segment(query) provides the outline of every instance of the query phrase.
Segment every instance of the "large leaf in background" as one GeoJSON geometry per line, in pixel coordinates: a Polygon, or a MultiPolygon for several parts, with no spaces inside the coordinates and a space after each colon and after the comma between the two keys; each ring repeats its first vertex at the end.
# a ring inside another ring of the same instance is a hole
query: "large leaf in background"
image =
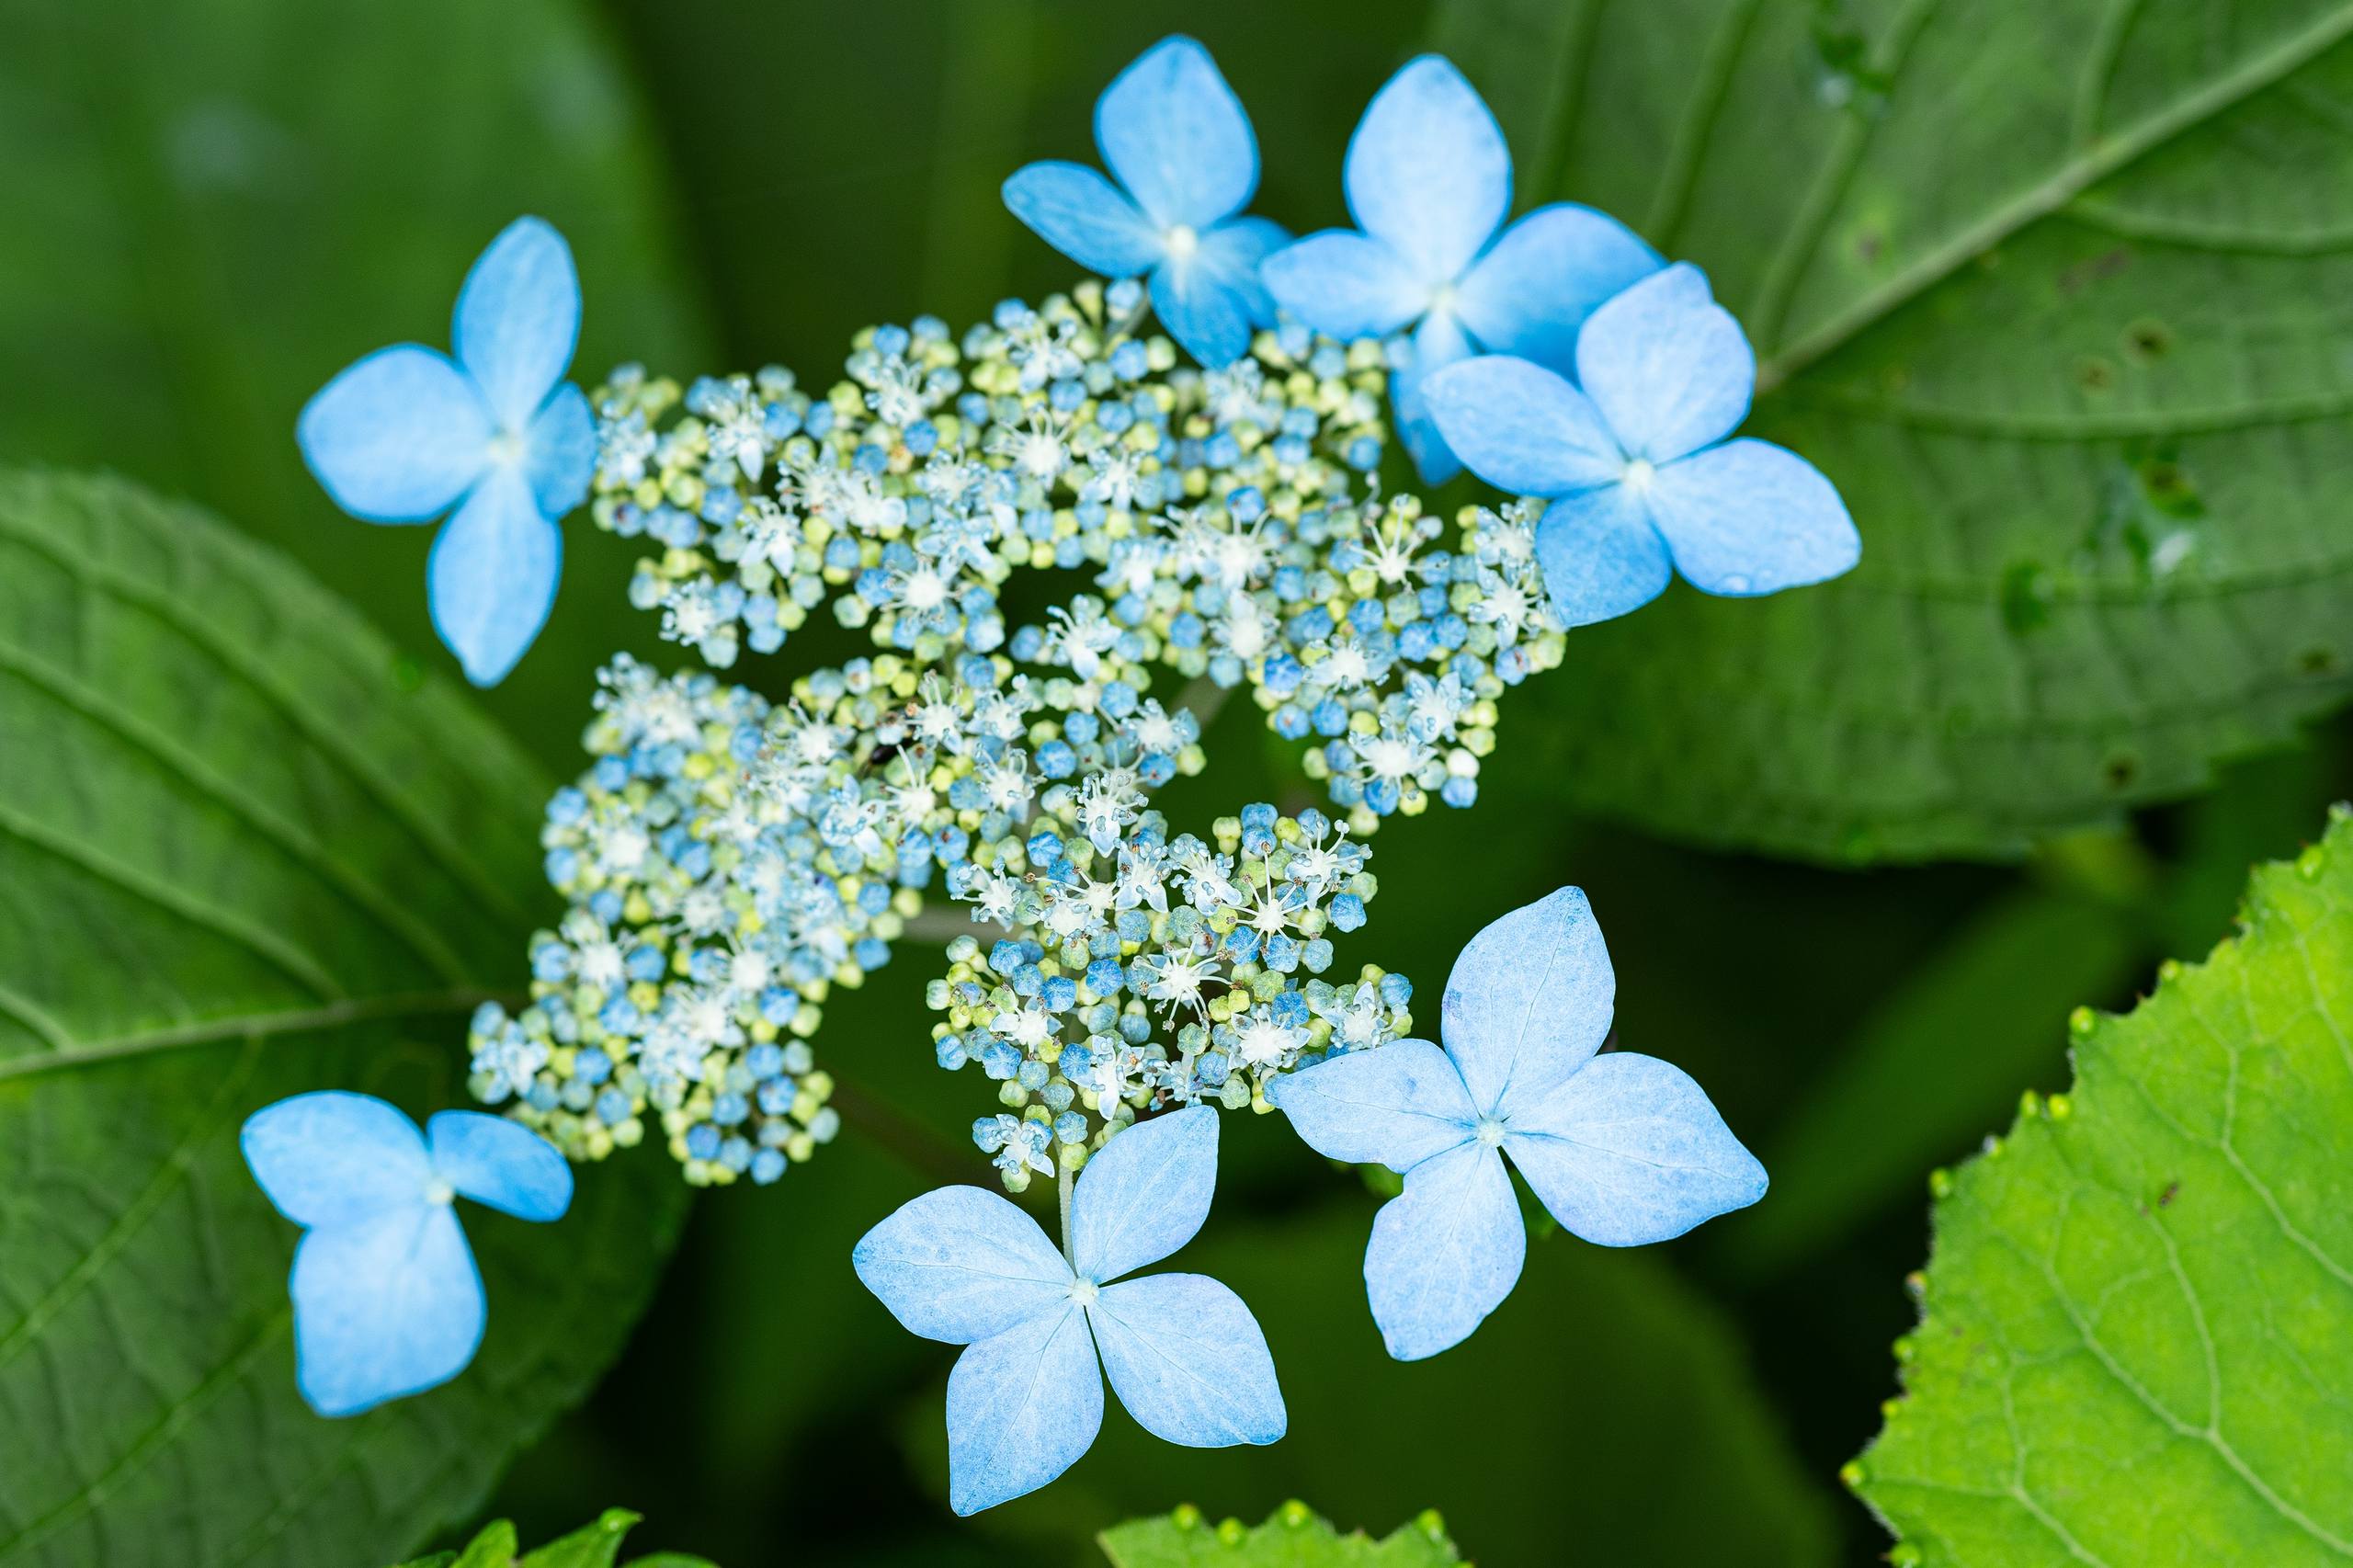
{"type": "Polygon", "coordinates": [[[2353,10],[2339,0],[2279,0],[2218,16],[2200,6],[1789,0],[1438,0],[1436,38],[1492,98],[1519,155],[1521,201],[1574,197],[1621,214],[1664,250],[1701,263],[1763,355],[1753,432],[1803,451],[1840,485],[1866,540],[1862,566],[1836,584],[1743,603],[1681,590],[1629,619],[1573,636],[1566,669],[1515,698],[1558,735],[1540,776],[1506,761],[1493,771],[1688,837],[1815,857],[2008,856],[2038,836],[2203,786],[2216,759],[2283,739],[2353,689],[2353,559],[2340,542],[2353,518],[2353,10]]]}
{"type": "MultiPolygon", "coordinates": [[[[1428,1361],[1401,1364],[1387,1358],[1365,1303],[1361,1262],[1375,1200],[1359,1191],[1352,1202],[1314,1204],[1280,1221],[1253,1221],[1222,1206],[1204,1233],[1168,1266],[1224,1280],[1264,1326],[1290,1417],[1285,1440],[1265,1449],[1176,1449],[1143,1432],[1108,1396],[1103,1431],[1089,1453],[1050,1488],[975,1516],[972,1525],[1022,1541],[1027,1561],[1075,1533],[1150,1507],[1172,1491],[1249,1516],[1302,1495],[1339,1518],[1377,1519],[1426,1501],[1450,1521],[1473,1560],[1501,1563],[1557,1562],[1563,1541],[1597,1563],[1740,1563],[1745,1568],[1810,1568],[1834,1560],[1825,1489],[1798,1467],[1755,1388],[1731,1328],[1652,1255],[1600,1250],[1556,1234],[1531,1242],[1525,1273],[1510,1300],[1463,1346],[1428,1361]]],[[[937,1381],[905,1415],[911,1449],[938,1489],[945,1492],[946,1444],[937,1381]]]]}
{"type": "MultiPolygon", "coordinates": [[[[446,346],[457,284],[480,248],[518,212],[540,212],[570,235],[583,277],[586,308],[576,374],[591,383],[619,358],[697,366],[708,342],[676,267],[672,216],[640,108],[588,6],[571,0],[404,0],[400,5],[312,4],[304,0],[154,0],[136,5],[0,0],[0,131],[8,222],[0,225],[0,381],[20,392],[0,401],[0,456],[109,468],[208,504],[289,551],[433,669],[456,670],[427,625],[423,588],[429,529],[362,526],[335,510],[303,469],[291,437],[301,403],[348,360],[404,337],[446,346]]],[[[576,520],[558,609],[546,635],[486,705],[551,766],[573,769],[592,668],[621,642],[650,647],[650,619],[626,610],[623,591],[633,555],[576,520]]]]}
{"type": "Polygon", "coordinates": [[[1256,1528],[1245,1528],[1233,1518],[1210,1528],[1197,1509],[1186,1506],[1163,1517],[1130,1521],[1103,1532],[1098,1540],[1114,1568],[1458,1568],[1462,1563],[1436,1513],[1428,1513],[1376,1541],[1358,1530],[1343,1537],[1302,1503],[1292,1500],[1256,1528]]]}
{"type": "Polygon", "coordinates": [[[314,584],[205,514],[114,481],[0,472],[0,1563],[129,1568],[374,1562],[474,1506],[504,1463],[609,1361],[647,1294],[680,1214],[684,1191],[659,1160],[585,1171],[571,1215],[549,1227],[472,1210],[467,1222],[492,1302],[489,1336],[473,1368],[447,1388],[344,1422],[315,1417],[295,1394],[285,1276],[296,1235],[256,1189],[236,1149],[243,1117],[288,1093],[335,1085],[373,1090],[418,1111],[461,1101],[465,1017],[489,986],[513,978],[539,898],[536,833],[543,778],[469,703],[438,679],[396,687],[392,646],[314,584]]]}
{"type": "Polygon", "coordinates": [[[1955,1174],[1937,1212],[1920,1328],[1898,1346],[1906,1392],[1848,1478],[1925,1565],[2101,1562],[2154,1568],[2238,1562],[2286,1568],[2353,1557],[2353,1492],[2345,1483],[2353,1440],[2353,817],[2337,812],[2321,846],[2256,873],[2241,932],[2196,969],[2175,967],[2139,1009],[2120,1018],[2079,1012],[2074,1026],[2076,1082],[2068,1095],[2029,1104],[2006,1140],[1955,1174]]]}

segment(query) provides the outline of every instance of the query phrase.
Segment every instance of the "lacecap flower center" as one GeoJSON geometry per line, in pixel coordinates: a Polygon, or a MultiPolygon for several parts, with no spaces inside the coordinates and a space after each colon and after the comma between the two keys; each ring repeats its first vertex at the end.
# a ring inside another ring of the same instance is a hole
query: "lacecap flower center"
{"type": "Polygon", "coordinates": [[[1189,257],[1198,250],[1199,242],[1196,230],[1190,226],[1179,224],[1167,231],[1165,239],[1165,248],[1172,258],[1182,260],[1189,257]]]}

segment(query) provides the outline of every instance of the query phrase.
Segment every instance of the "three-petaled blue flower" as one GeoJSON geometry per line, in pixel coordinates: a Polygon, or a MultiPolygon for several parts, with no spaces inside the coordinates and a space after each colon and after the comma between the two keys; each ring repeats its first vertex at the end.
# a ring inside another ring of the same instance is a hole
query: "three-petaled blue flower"
{"type": "Polygon", "coordinates": [[[1565,1228],[1599,1245],[1628,1246],[1666,1240],[1717,1214],[1756,1202],[1768,1186],[1764,1168],[1729,1131],[1701,1089],[1676,1066],[1628,1051],[1596,1055],[1613,1017],[1614,972],[1585,894],[1571,887],[1510,914],[1481,931],[1458,958],[1441,1002],[1443,1048],[1414,1039],[1339,1055],[1275,1082],[1267,1093],[1308,1144],[1335,1160],[1383,1164],[1405,1176],[1404,1192],[1377,1215],[1364,1264],[1370,1307],[1392,1358],[1417,1360],[1464,1340],[1515,1286],[1525,1256],[1525,1227],[1500,1153],[1508,1153],[1544,1206],[1565,1228]]]}
{"type": "Polygon", "coordinates": [[[1663,593],[1675,570],[1705,593],[1755,597],[1840,575],[1859,560],[1860,538],[1834,486],[1813,466],[1782,448],[1756,438],[1726,439],[1749,411],[1756,361],[1736,321],[1712,300],[1703,273],[1679,263],[1632,286],[1594,312],[1576,341],[1577,386],[1526,358],[1489,355],[1441,369],[1424,385],[1429,408],[1449,443],[1472,471],[1503,490],[1555,500],[1538,526],[1535,544],[1550,597],[1564,625],[1585,625],[1627,613],[1663,593]]]}
{"type": "Polygon", "coordinates": [[[1099,97],[1094,119],[1097,146],[1119,186],[1084,165],[1056,160],[1028,165],[1005,181],[1003,198],[1017,218],[1065,255],[1108,278],[1147,274],[1153,307],[1172,335],[1206,367],[1223,367],[1248,349],[1254,325],[1271,323],[1275,312],[1257,274],[1260,260],[1289,239],[1288,232],[1263,217],[1237,217],[1257,189],[1260,165],[1254,131],[1241,104],[1202,44],[1180,34],[1164,40],[1130,64],[1099,97]]]}
{"type": "Polygon", "coordinates": [[[341,1091],[320,1091],[277,1102],[248,1118],[240,1135],[242,1151],[262,1189],[284,1216],[305,1228],[290,1276],[300,1391],[319,1415],[342,1417],[437,1386],[462,1370],[479,1348],[487,1315],[482,1281],[452,1203],[459,1195],[526,1220],[548,1221],[564,1214],[574,1187],[569,1164],[551,1143],[516,1122],[478,1112],[440,1111],[423,1134],[406,1115],[380,1098],[341,1091]]]}
{"type": "Polygon", "coordinates": [[[1174,1253],[1197,1233],[1207,1215],[1215,1181],[1218,1126],[1214,1111],[1198,1106],[1131,1127],[1110,1140],[1082,1171],[1068,1210],[1065,1255],[1056,1250],[1036,1221],[1001,1195],[972,1187],[940,1187],[904,1205],[859,1241],[852,1257],[858,1278],[913,1334],[969,1346],[956,1361],[946,1393],[952,1507],[965,1516],[1047,1485],[1086,1452],[1102,1423],[1104,1375],[1138,1424],[1169,1442],[1201,1448],[1274,1443],[1286,1431],[1287,1415],[1262,1330],[1232,1290],[1204,1275],[1162,1274],[1114,1284],[1109,1281],[1174,1253]]]}
{"type": "Polygon", "coordinates": [[[434,542],[428,567],[428,599],[435,628],[476,686],[502,680],[534,639],[552,607],[563,558],[558,519],[585,499],[595,462],[596,429],[586,397],[563,378],[574,352],[581,316],[580,288],[568,245],[546,222],[526,216],[504,230],[472,266],[458,296],[453,323],[454,358],[414,343],[381,349],[347,367],[308,402],[298,421],[298,442],[308,465],[339,507],[367,522],[420,524],[457,508],[434,542]]]}
{"type": "Polygon", "coordinates": [[[1426,483],[1441,483],[1461,467],[1422,405],[1421,386],[1427,374],[1481,350],[1515,355],[1567,369],[1581,324],[1598,304],[1663,265],[1654,251],[1615,220],[1585,206],[1559,202],[1532,210],[1496,235],[1511,205],[1512,174],[1507,144],[1486,105],[1449,61],[1424,55],[1401,69],[1373,98],[1349,144],[1343,173],[1348,210],[1362,232],[1318,233],[1268,257],[1260,272],[1276,302],[1302,323],[1342,339],[1391,335],[1419,322],[1392,378],[1400,434],[1426,483]]]}

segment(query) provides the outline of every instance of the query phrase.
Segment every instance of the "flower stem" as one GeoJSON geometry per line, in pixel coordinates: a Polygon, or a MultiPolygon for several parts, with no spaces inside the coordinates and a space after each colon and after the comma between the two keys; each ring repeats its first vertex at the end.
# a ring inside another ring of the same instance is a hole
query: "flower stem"
{"type": "Polygon", "coordinates": [[[1072,1169],[1057,1160],[1058,1176],[1058,1194],[1063,1246],[1066,1256],[1070,1256],[1071,1246],[1070,1222],[1071,1204],[1074,1180],[1072,1169]]]}

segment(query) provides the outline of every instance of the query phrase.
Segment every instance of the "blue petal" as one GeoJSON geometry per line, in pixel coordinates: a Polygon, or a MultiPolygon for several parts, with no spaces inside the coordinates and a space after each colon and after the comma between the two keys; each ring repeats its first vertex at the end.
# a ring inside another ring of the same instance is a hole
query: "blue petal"
{"type": "Polygon", "coordinates": [[[925,1194],[906,1203],[864,1235],[852,1252],[853,1267],[861,1281],[909,1331],[926,1338],[970,1344],[1004,1332],[1067,1302],[1074,1278],[1069,1266],[1033,1219],[999,1194],[971,1186],[951,1186],[925,1194]]]}
{"type": "Polygon", "coordinates": [[[1433,417],[1425,389],[1430,377],[1471,355],[1474,348],[1458,321],[1449,312],[1434,311],[1422,321],[1404,349],[1405,359],[1391,371],[1392,395],[1400,434],[1425,484],[1437,485],[1453,477],[1463,466],[1433,417]]]}
{"type": "Polygon", "coordinates": [[[1272,326],[1277,321],[1276,303],[1263,282],[1262,270],[1265,260],[1291,243],[1290,233],[1270,219],[1245,215],[1218,225],[1201,235],[1197,262],[1227,277],[1231,286],[1245,301],[1255,325],[1272,326]]]}
{"type": "Polygon", "coordinates": [[[1480,931],[1458,956],[1448,981],[1440,1007],[1442,1038],[1475,1103],[1484,1114],[1508,1116],[1524,1098],[1543,1094],[1589,1061],[1608,1033],[1614,1009],[1614,970],[1585,893],[1571,886],[1508,914],[1480,931]]]}
{"type": "Polygon", "coordinates": [[[574,1176],[569,1163],[549,1141],[515,1120],[477,1112],[451,1110],[434,1114],[426,1126],[434,1174],[464,1197],[524,1220],[545,1222],[557,1220],[566,1212],[574,1192],[574,1176]]]}
{"type": "Polygon", "coordinates": [[[416,345],[401,345],[378,351],[347,367],[308,402],[298,419],[297,439],[306,464],[339,507],[364,520],[381,522],[425,521],[441,514],[472,486],[489,463],[492,419],[474,383],[445,356],[416,345]]]}
{"type": "Polygon", "coordinates": [[[585,395],[574,384],[561,384],[534,418],[526,437],[526,468],[536,506],[546,517],[558,519],[582,504],[587,495],[597,453],[595,423],[585,395]]]}
{"type": "Polygon", "coordinates": [[[1103,1283],[1173,1254],[1197,1233],[1207,1215],[1215,1184],[1218,1153],[1217,1114],[1205,1106],[1196,1106],[1132,1126],[1112,1137],[1082,1170],[1072,1201],[1069,1231],[1070,1266],[1081,1278],[1103,1283]]]}
{"type": "Polygon", "coordinates": [[[1680,262],[1629,288],[1592,312],[1576,344],[1577,377],[1626,453],[1662,464],[1717,442],[1737,426],[1749,406],[1756,373],[1755,358],[1735,319],[1712,301],[1703,273],[1680,262]]]}
{"type": "Polygon", "coordinates": [[[505,464],[491,471],[438,536],[428,562],[428,599],[435,628],[476,686],[494,686],[510,670],[538,633],[551,608],[561,568],[562,540],[558,527],[540,513],[523,469],[505,464]]]}
{"type": "Polygon", "coordinates": [[[1622,459],[1593,403],[1563,378],[1529,360],[1506,356],[1484,356],[1457,364],[1431,376],[1423,394],[1439,431],[1463,462],[1491,484],[1515,494],[1556,497],[1616,481],[1624,468],[1622,459]]]}
{"type": "Polygon", "coordinates": [[[1536,530],[1535,548],[1551,606],[1564,627],[1573,628],[1600,622],[1630,612],[1660,596],[1672,577],[1672,565],[1665,543],[1643,506],[1632,499],[1622,484],[1609,484],[1555,501],[1546,511],[1536,530]]]}
{"type": "Polygon", "coordinates": [[[1385,244],[1352,232],[1333,230],[1312,235],[1266,258],[1260,276],[1278,305],[1313,329],[1344,340],[1387,335],[1402,328],[1427,309],[1432,290],[1415,278],[1385,244]]]}
{"type": "Polygon", "coordinates": [[[1364,1264],[1370,1306],[1391,1356],[1399,1360],[1420,1359],[1444,1351],[1466,1338],[1514,1288],[1525,1259],[1525,1230],[1504,1164],[1493,1148],[1474,1141],[1426,1162],[1407,1173],[1403,1195],[1385,1205],[1376,1217],[1364,1264]]]}
{"type": "Polygon", "coordinates": [[[299,1245],[289,1283],[295,1321],[298,1387],[321,1415],[347,1416],[445,1382],[465,1368],[480,1345],[486,1317],[483,1287],[464,1235],[449,1204],[417,1201],[367,1219],[310,1231],[299,1245]]]}
{"type": "Polygon", "coordinates": [[[1089,270],[1108,278],[1127,278],[1145,272],[1162,257],[1162,239],[1132,200],[1096,170],[1072,162],[1030,163],[1006,179],[1002,188],[1004,201],[1016,217],[1051,244],[1089,270]]]}
{"type": "Polygon", "coordinates": [[[1478,1115],[1453,1062],[1435,1043],[1410,1039],[1333,1056],[1313,1066],[1279,1077],[1267,1087],[1267,1099],[1288,1117],[1298,1135],[1320,1154],[1352,1164],[1380,1163],[1400,1173],[1469,1139],[1478,1115]]]}
{"type": "Polygon", "coordinates": [[[304,1226],[347,1223],[422,1201],[433,1177],[424,1138],[409,1117],[381,1098],[340,1091],[318,1091],[283,1099],[256,1112],[244,1122],[240,1137],[241,1150],[263,1192],[287,1219],[304,1226]]]}
{"type": "Polygon", "coordinates": [[[1860,558],[1860,538],[1836,489],[1817,470],[1796,455],[1768,442],[1743,437],[1659,468],[1648,491],[1649,507],[1674,554],[1676,566],[1692,585],[1715,595],[1753,596],[1825,580],[1849,571],[1860,558]]]}
{"type": "Polygon", "coordinates": [[[1198,1448],[1270,1444],[1283,1437],[1288,1415],[1263,1332],[1244,1301],[1226,1285],[1209,1277],[1177,1272],[1131,1280],[1107,1288],[1088,1312],[1107,1376],[1120,1403],[1142,1427],[1168,1442],[1198,1448]]]}
{"type": "Polygon", "coordinates": [[[1188,255],[1172,255],[1153,271],[1149,286],[1154,308],[1171,335],[1207,369],[1223,368],[1248,350],[1255,322],[1271,314],[1270,303],[1256,275],[1256,256],[1244,256],[1256,241],[1247,232],[1222,244],[1211,244],[1229,230],[1221,229],[1201,239],[1188,255]]]}
{"type": "Polygon", "coordinates": [[[946,1406],[950,1467],[950,1503],[957,1515],[967,1516],[1038,1489],[1057,1478],[1085,1453],[1100,1429],[1104,1395],[1096,1351],[1083,1313],[1074,1306],[1031,1319],[975,1343],[960,1356],[949,1381],[946,1406]]]}
{"type": "Polygon", "coordinates": [[[1515,1108],[1504,1146],[1549,1211],[1567,1229],[1597,1245],[1643,1245],[1681,1234],[1709,1218],[1757,1202],[1768,1187],[1765,1169],[1727,1128],[1702,1089],[1688,1075],[1668,1062],[1629,1051],[1598,1056],[1539,1101],[1515,1108]]]}
{"type": "Polygon", "coordinates": [[[576,345],[582,312],[580,289],[571,253],[562,235],[543,220],[527,216],[513,222],[493,241],[469,272],[458,298],[452,332],[456,357],[478,383],[492,413],[504,429],[521,433],[569,366],[576,345]]]}
{"type": "Polygon", "coordinates": [[[1508,149],[1490,110],[1456,68],[1442,57],[1427,54],[1406,64],[1377,93],[1351,140],[1343,172],[1348,208],[1360,228],[1388,244],[1419,280],[1431,287],[1455,281],[1501,223],[1510,203],[1511,170],[1508,149]]]}
{"type": "Polygon", "coordinates": [[[1256,188],[1260,164],[1256,141],[1247,115],[1205,48],[1188,36],[1176,35],[1162,40],[1129,65],[1097,100],[1095,124],[1097,142],[1108,167],[1160,230],[1183,225],[1201,231],[1242,210],[1256,188]]]}
{"type": "Polygon", "coordinates": [[[1540,208],[1518,220],[1472,268],[1461,285],[1456,309],[1481,344],[1491,352],[1519,356],[1565,372],[1573,369],[1579,328],[1597,306],[1664,265],[1661,257],[1622,224],[1597,210],[1571,202],[1540,208]]]}

